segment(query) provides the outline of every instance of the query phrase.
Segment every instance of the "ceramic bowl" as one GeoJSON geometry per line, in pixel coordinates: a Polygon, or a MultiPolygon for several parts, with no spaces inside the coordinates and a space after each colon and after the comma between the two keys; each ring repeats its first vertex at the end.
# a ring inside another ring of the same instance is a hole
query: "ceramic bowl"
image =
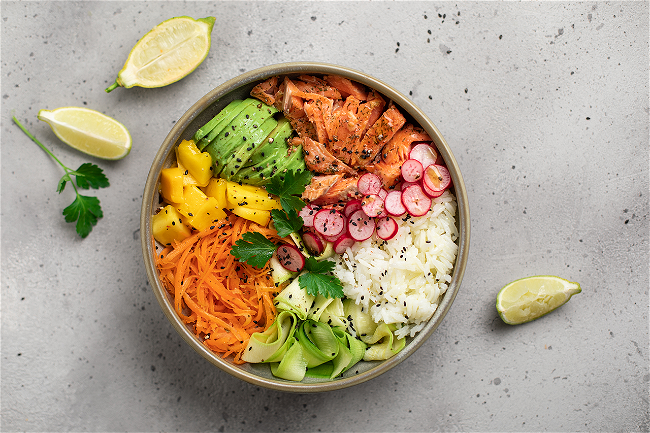
{"type": "Polygon", "coordinates": [[[309,62],[295,62],[268,66],[242,74],[213,89],[188,109],[171,130],[163,142],[153,161],[145,186],[141,211],[141,234],[144,262],[150,284],[163,312],[186,343],[208,361],[227,373],[252,384],[278,390],[303,393],[336,390],[365,382],[390,370],[415,352],[433,333],[447,314],[460,288],[468,256],[470,225],[468,199],[461,172],[449,146],[438,129],[424,113],[409,99],[389,85],[367,74],[337,65],[309,62]],[[298,75],[302,74],[337,74],[361,83],[376,90],[398,105],[407,118],[423,127],[433,140],[445,162],[451,175],[458,206],[456,218],[459,234],[458,244],[459,248],[451,282],[436,311],[423,330],[413,338],[408,338],[404,349],[389,360],[368,362],[362,361],[339,378],[328,380],[307,378],[300,382],[292,382],[273,377],[267,364],[248,364],[238,365],[210,351],[201,342],[179,318],[174,310],[173,300],[160,283],[154,261],[156,246],[152,236],[151,218],[159,205],[158,186],[161,170],[170,165],[174,157],[174,147],[184,139],[190,139],[198,128],[207,122],[232,100],[246,98],[257,83],[275,75],[298,75]]]}

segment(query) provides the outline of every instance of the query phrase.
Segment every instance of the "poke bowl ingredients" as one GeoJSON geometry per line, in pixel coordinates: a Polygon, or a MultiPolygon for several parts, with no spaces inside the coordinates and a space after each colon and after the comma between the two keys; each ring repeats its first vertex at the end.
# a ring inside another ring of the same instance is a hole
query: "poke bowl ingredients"
{"type": "Polygon", "coordinates": [[[105,89],[107,93],[118,87],[130,88],[134,86],[149,88],[161,87],[175,82],[185,77],[196,69],[208,55],[211,43],[211,34],[215,20],[214,16],[196,20],[186,16],[182,16],[169,19],[159,24],[142,37],[132,49],[114,84],[105,89]]]}
{"type": "Polygon", "coordinates": [[[65,143],[75,149],[92,156],[103,159],[112,160],[120,160],[130,153],[132,145],[132,137],[124,125],[116,120],[102,113],[91,109],[79,107],[61,107],[53,110],[47,110],[43,109],[38,112],[38,119],[47,123],[58,138],[65,143]]]}
{"type": "MultiPolygon", "coordinates": [[[[230,351],[217,352],[247,363],[268,363],[273,376],[288,380],[335,379],[359,362],[386,360],[396,355],[426,326],[448,288],[458,249],[456,202],[450,183],[438,182],[439,196],[434,200],[425,191],[425,168],[419,159],[410,158],[414,147],[421,146],[414,156],[445,168],[429,135],[389,99],[370,88],[338,75],[276,75],[254,85],[248,97],[233,100],[175,147],[171,164],[160,172],[159,190],[162,201],[151,221],[159,222],[152,234],[168,256],[192,238],[200,239],[224,226],[249,227],[228,236],[227,250],[237,271],[229,279],[265,274],[270,282],[264,288],[272,301],[273,319],[264,320],[263,329],[244,335],[244,350],[239,343],[230,351]],[[366,283],[376,277],[378,282],[370,287],[366,283]]],[[[187,280],[180,298],[172,291],[185,317],[192,317],[184,293],[209,293],[204,276],[200,274],[187,280]]],[[[204,305],[206,311],[220,311],[224,308],[204,305]]]]}
{"type": "Polygon", "coordinates": [[[79,193],[79,189],[86,189],[91,188],[96,189],[108,187],[110,185],[108,179],[101,168],[94,164],[90,163],[83,163],[75,171],[66,166],[48,149],[37,139],[13,116],[12,119],[30,139],[31,139],[49,155],[64,169],[65,173],[58,182],[57,192],[62,193],[66,185],[69,181],[75,192],[75,199],[72,204],[63,209],[63,214],[67,223],[76,222],[75,228],[78,235],[82,238],[86,238],[97,223],[99,219],[103,217],[103,212],[98,197],[86,196],[79,193]]]}
{"type": "Polygon", "coordinates": [[[514,281],[503,287],[497,295],[496,306],[498,314],[506,324],[515,325],[533,321],[553,311],[568,302],[573,295],[582,292],[579,284],[556,276],[542,275],[522,278],[514,281]]]}

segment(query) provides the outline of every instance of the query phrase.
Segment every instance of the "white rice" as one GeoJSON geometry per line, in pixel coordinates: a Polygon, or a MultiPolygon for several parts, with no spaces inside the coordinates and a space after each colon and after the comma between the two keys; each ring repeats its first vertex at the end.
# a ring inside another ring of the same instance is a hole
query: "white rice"
{"type": "Polygon", "coordinates": [[[337,259],[334,274],[342,281],[345,295],[364,307],[362,311],[369,311],[374,321],[397,325],[396,335],[400,338],[408,335],[412,337],[423,328],[434,313],[451,280],[451,272],[456,259],[458,247],[456,243],[458,232],[455,224],[456,200],[447,190],[443,195],[433,200],[431,212],[422,217],[404,216],[396,219],[399,229],[397,235],[389,241],[383,241],[374,235],[368,240],[356,243],[337,259]]]}

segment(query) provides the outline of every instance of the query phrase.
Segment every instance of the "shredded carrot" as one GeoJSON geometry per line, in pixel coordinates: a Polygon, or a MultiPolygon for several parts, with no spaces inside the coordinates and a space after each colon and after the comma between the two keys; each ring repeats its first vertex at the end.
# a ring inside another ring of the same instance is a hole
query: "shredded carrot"
{"type": "Polygon", "coordinates": [[[175,311],[185,323],[191,325],[195,334],[208,348],[224,357],[232,355],[235,363],[242,364],[241,356],[252,334],[263,331],[273,323],[276,315],[273,297],[277,290],[270,275],[270,268],[257,269],[245,263],[241,263],[230,253],[232,245],[247,231],[259,231],[272,241],[279,241],[276,231],[256,224],[248,220],[231,215],[210,228],[194,234],[186,239],[166,247],[156,255],[156,264],[162,284],[173,298],[175,311]]]}

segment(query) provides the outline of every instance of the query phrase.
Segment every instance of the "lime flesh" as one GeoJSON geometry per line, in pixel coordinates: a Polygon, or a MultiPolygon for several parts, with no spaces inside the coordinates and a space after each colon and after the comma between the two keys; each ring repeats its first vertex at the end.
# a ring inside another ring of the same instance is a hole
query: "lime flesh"
{"type": "Polygon", "coordinates": [[[497,296],[496,307],[498,314],[505,323],[513,325],[529,322],[549,313],[567,302],[575,294],[581,292],[580,285],[556,276],[543,275],[523,278],[512,282],[502,288],[497,296]]]}

